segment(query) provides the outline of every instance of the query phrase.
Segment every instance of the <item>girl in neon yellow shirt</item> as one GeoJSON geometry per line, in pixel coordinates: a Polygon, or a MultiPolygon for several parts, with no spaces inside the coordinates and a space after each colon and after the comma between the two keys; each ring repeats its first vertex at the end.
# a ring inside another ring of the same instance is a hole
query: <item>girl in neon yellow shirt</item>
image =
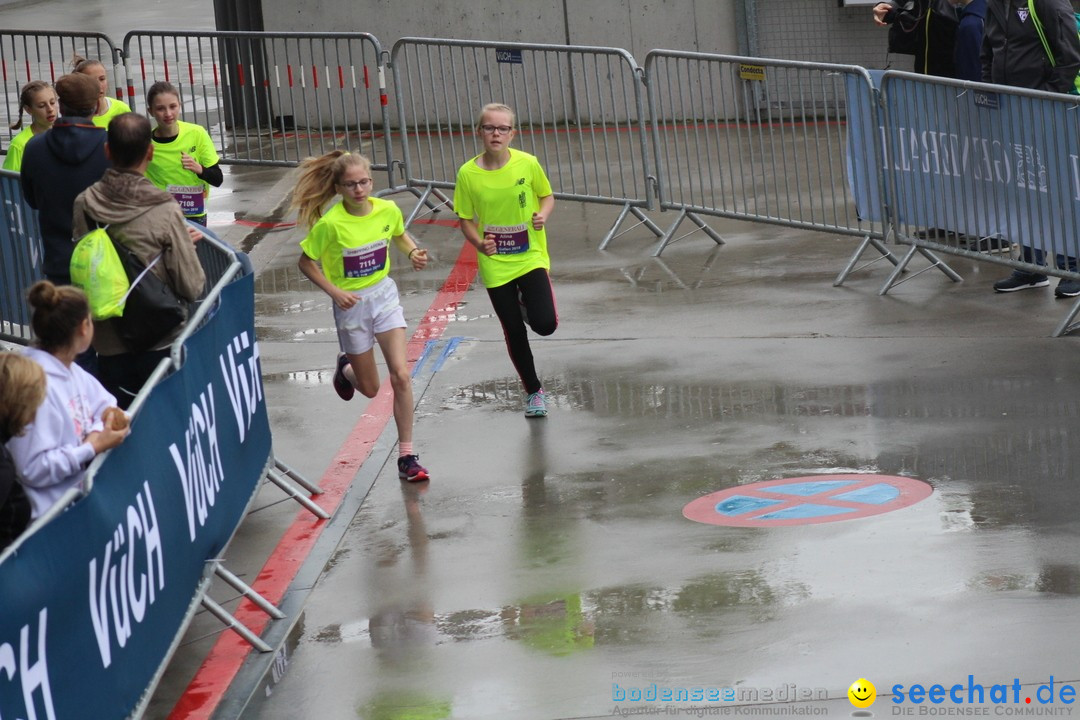
{"type": "Polygon", "coordinates": [[[550,265],[545,228],[555,204],[549,180],[535,156],[509,148],[515,135],[513,110],[504,104],[489,104],[483,108],[476,129],[483,143],[484,152],[465,163],[458,171],[453,203],[466,240],[478,250],[480,274],[504,331],[509,354],[527,393],[525,417],[544,417],[547,413],[544,390],[536,372],[526,327],[543,336],[551,335],[559,323],[549,273],[550,265]]]}
{"type": "Polygon", "coordinates": [[[12,130],[22,129],[12,140],[3,163],[3,169],[20,172],[24,148],[31,137],[51,128],[59,113],[57,96],[51,85],[45,81],[37,80],[25,84],[20,93],[20,114],[17,122],[10,126],[12,130]],[[31,123],[28,127],[23,128],[22,111],[30,115],[31,123]]]}
{"type": "Polygon", "coordinates": [[[207,226],[206,204],[210,186],[220,187],[223,181],[223,174],[219,165],[219,157],[208,133],[202,126],[179,120],[181,109],[178,89],[171,84],[160,80],[151,86],[147,94],[147,107],[157,123],[152,133],[154,152],[146,173],[149,180],[157,187],[171,193],[180,205],[186,218],[202,225],[207,226]]]}
{"type": "Polygon", "coordinates": [[[100,89],[98,104],[94,115],[91,120],[95,126],[107,129],[110,120],[117,115],[132,111],[130,107],[121,100],[109,97],[108,93],[109,89],[107,74],[104,64],[100,60],[86,59],[76,55],[72,61],[73,72],[77,72],[88,75],[98,81],[100,89]]]}
{"type": "Polygon", "coordinates": [[[413,448],[413,394],[406,352],[406,325],[396,284],[389,276],[391,243],[407,256],[415,271],[425,268],[428,259],[426,250],[420,249],[405,231],[401,211],[394,203],[372,196],[373,182],[367,157],[336,150],[317,158],[309,158],[301,164],[302,172],[293,194],[292,204],[299,209],[299,222],[310,230],[300,246],[299,270],[331,298],[341,348],[333,383],[341,399],[351,400],[356,389],[369,398],[375,398],[381,385],[373,347],[378,342],[389,371],[394,396],[393,407],[399,438],[398,476],[413,483],[430,479],[427,471],[419,463],[413,448]],[[342,199],[324,212],[324,207],[337,195],[342,199]]]}

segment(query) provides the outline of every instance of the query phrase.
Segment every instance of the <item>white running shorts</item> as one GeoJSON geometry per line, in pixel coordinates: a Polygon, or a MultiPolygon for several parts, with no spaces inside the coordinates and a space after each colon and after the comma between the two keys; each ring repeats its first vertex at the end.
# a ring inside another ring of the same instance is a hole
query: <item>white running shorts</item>
{"type": "Polygon", "coordinates": [[[333,308],[341,350],[349,354],[362,354],[372,349],[376,341],[376,335],[397,328],[407,328],[396,284],[391,277],[385,277],[375,285],[352,293],[359,301],[351,308],[343,310],[334,303],[333,308]]]}

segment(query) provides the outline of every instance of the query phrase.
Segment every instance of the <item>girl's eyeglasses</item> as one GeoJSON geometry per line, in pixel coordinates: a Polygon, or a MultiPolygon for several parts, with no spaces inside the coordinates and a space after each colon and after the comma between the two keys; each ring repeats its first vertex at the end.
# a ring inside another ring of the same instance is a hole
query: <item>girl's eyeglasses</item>
{"type": "Polygon", "coordinates": [[[513,129],[511,126],[505,125],[497,125],[485,124],[480,127],[486,134],[494,134],[496,133],[505,135],[510,133],[513,129]]]}
{"type": "Polygon", "coordinates": [[[353,190],[359,187],[366,188],[371,186],[374,179],[368,178],[356,181],[350,181],[339,183],[340,185],[349,190],[353,190]]]}

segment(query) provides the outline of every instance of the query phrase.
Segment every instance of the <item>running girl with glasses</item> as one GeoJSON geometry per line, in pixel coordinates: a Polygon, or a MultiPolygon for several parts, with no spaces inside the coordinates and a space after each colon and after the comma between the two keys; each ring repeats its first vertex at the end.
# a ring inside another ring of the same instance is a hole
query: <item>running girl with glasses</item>
{"type": "Polygon", "coordinates": [[[480,275],[502,326],[509,354],[527,394],[525,416],[531,418],[547,416],[547,410],[543,387],[536,371],[526,326],[541,336],[551,335],[557,327],[558,319],[553,291],[548,274],[550,267],[545,227],[555,203],[549,180],[535,156],[509,147],[515,135],[513,110],[504,104],[487,104],[482,110],[476,128],[484,147],[483,153],[469,160],[458,171],[454,196],[454,205],[466,240],[478,250],[480,275]]]}
{"type": "Polygon", "coordinates": [[[414,400],[406,353],[406,325],[395,280],[389,277],[391,241],[410,261],[414,270],[422,270],[428,262],[427,251],[418,247],[404,229],[402,213],[394,203],[375,197],[368,158],[338,150],[304,161],[291,204],[299,210],[300,224],[310,229],[300,246],[299,270],[333,300],[333,312],[342,354],[338,356],[333,386],[342,399],[351,400],[356,389],[369,398],[375,397],[381,385],[373,348],[377,341],[387,365],[394,394],[393,409],[399,437],[398,477],[413,483],[430,479],[427,469],[420,465],[413,447],[414,400]],[[324,207],[337,195],[342,199],[324,212],[324,207]]]}

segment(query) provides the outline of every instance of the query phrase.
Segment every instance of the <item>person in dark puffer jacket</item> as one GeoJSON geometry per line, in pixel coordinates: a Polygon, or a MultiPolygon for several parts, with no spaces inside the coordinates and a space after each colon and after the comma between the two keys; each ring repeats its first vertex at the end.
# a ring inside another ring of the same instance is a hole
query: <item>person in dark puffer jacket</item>
{"type": "Polygon", "coordinates": [[[47,279],[58,285],[71,284],[69,267],[73,249],[72,212],[75,197],[103,176],[109,165],[105,152],[106,131],[93,125],[90,119],[98,100],[99,89],[96,81],[80,72],[59,77],[55,84],[61,116],[50,129],[32,138],[24,150],[21,172],[21,182],[25,199],[30,206],[39,211],[44,253],[44,272],[47,279]]]}

